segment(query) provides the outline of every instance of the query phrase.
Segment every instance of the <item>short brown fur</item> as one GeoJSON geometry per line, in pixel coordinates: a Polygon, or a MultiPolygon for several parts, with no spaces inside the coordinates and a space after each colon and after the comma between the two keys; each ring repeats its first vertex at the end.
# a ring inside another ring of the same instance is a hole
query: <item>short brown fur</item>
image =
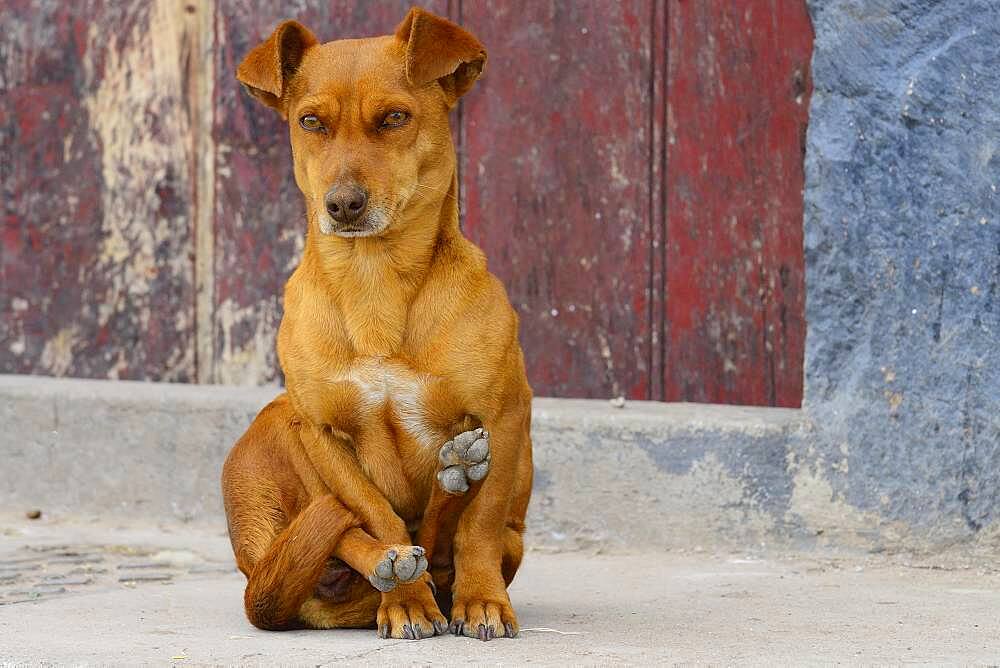
{"type": "Polygon", "coordinates": [[[296,180],[307,202],[308,231],[303,260],[287,283],[277,348],[288,391],[263,410],[231,452],[222,475],[231,538],[239,567],[248,577],[245,601],[249,621],[262,628],[378,626],[381,636],[420,638],[444,631],[446,621],[438,605],[450,602],[451,630],[484,639],[517,634],[517,622],[506,589],[521,562],[523,524],[531,489],[530,392],[517,335],[518,321],[501,283],[487,270],[484,254],[461,234],[458,223],[456,162],[447,113],[480,76],[487,55],[475,37],[446,20],[414,7],[393,36],[321,44],[300,23],[285,22],[241,63],[237,76],[256,97],[289,120],[296,180]],[[458,433],[482,426],[489,431],[491,462],[488,476],[462,496],[447,495],[436,483],[438,447],[458,433]],[[405,550],[415,538],[428,551],[429,573],[380,595],[364,578],[389,549],[405,550]],[[329,193],[345,183],[369,193],[364,216],[353,228],[330,218],[329,193]],[[311,131],[299,123],[307,115],[323,128],[311,131]],[[428,582],[433,579],[441,595],[436,601],[428,582]]]}

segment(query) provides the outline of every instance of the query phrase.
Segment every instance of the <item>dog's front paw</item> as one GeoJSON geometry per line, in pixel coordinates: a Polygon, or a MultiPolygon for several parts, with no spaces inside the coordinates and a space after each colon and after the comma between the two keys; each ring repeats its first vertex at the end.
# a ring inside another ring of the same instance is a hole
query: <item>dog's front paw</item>
{"type": "Polygon", "coordinates": [[[369,578],[372,585],[381,592],[387,592],[392,590],[398,585],[412,582],[419,578],[426,570],[428,566],[424,548],[419,546],[395,545],[387,549],[382,559],[378,562],[369,578]]]}
{"type": "Polygon", "coordinates": [[[482,480],[489,470],[490,458],[489,432],[482,428],[461,433],[443,445],[439,453],[439,458],[443,467],[437,476],[440,486],[447,492],[453,494],[463,494],[468,490],[471,483],[482,480]]]}
{"type": "Polygon", "coordinates": [[[456,635],[461,635],[486,641],[496,638],[504,637],[513,638],[517,636],[519,629],[516,616],[505,592],[501,596],[465,599],[459,595],[452,607],[450,630],[456,635]]]}
{"type": "Polygon", "coordinates": [[[429,578],[426,583],[417,582],[404,585],[391,592],[383,594],[376,618],[379,637],[417,640],[443,634],[447,631],[447,620],[440,611],[433,596],[429,578]]]}

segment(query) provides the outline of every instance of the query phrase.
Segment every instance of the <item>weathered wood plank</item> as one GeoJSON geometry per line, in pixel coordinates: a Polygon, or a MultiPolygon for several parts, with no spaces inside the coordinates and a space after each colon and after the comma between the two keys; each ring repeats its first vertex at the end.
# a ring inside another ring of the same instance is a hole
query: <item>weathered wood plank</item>
{"type": "Polygon", "coordinates": [[[492,269],[502,279],[521,318],[521,335],[530,379],[537,395],[648,398],[651,356],[649,171],[651,2],[555,1],[519,0],[500,3],[463,3],[461,20],[488,46],[489,61],[483,82],[464,102],[466,233],[485,249],[492,269]]]}
{"type": "Polygon", "coordinates": [[[3,3],[0,13],[4,36],[0,44],[0,172],[4,207],[0,302],[0,372],[186,381],[194,378],[191,237],[192,187],[189,168],[189,131],[185,103],[187,44],[183,11],[178,3],[147,1],[118,3],[34,1],[3,3]]]}
{"type": "Polygon", "coordinates": [[[811,87],[809,69],[813,32],[805,5],[801,0],[704,0],[667,2],[668,17],[666,322],[664,389],[666,400],[798,406],[802,395],[802,370],[805,330],[802,234],[803,153],[811,87]]]}

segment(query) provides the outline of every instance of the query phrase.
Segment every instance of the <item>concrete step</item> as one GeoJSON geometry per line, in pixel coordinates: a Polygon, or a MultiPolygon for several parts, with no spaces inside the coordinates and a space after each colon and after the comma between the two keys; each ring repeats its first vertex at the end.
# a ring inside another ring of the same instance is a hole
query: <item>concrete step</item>
{"type": "MultiPolygon", "coordinates": [[[[529,519],[529,544],[551,548],[647,549],[720,544],[753,545],[808,533],[795,509],[789,465],[790,448],[809,434],[800,410],[630,401],[621,409],[604,400],[539,399],[533,403],[533,437],[536,477],[529,519]]],[[[86,380],[0,375],[0,504],[6,508],[37,508],[54,515],[95,515],[218,523],[223,520],[219,484],[221,466],[229,449],[260,409],[281,391],[278,387],[251,388],[86,380]]]]}

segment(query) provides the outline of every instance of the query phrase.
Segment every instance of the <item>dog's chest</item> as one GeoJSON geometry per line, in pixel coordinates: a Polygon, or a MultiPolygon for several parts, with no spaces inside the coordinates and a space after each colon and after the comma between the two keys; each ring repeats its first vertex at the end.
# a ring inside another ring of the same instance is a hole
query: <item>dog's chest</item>
{"type": "Polygon", "coordinates": [[[332,380],[339,383],[347,382],[356,389],[359,397],[360,418],[364,421],[380,420],[388,416],[397,428],[403,431],[421,446],[430,447],[440,445],[441,437],[427,419],[427,407],[425,401],[425,391],[428,384],[435,379],[432,375],[416,371],[401,361],[380,357],[370,357],[354,359],[351,365],[336,375],[332,380]]]}

